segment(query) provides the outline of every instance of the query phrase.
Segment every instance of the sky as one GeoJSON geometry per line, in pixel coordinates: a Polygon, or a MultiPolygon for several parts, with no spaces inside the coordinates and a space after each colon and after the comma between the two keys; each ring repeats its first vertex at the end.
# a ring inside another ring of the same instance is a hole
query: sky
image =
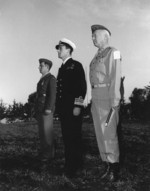
{"type": "Polygon", "coordinates": [[[125,76],[125,80],[124,84],[125,88],[125,99],[127,103],[134,88],[143,88],[149,84],[150,80],[150,0],[74,0],[0,0],[0,100],[1,98],[5,104],[12,104],[14,99],[15,101],[23,103],[27,103],[28,95],[36,90],[36,86],[41,76],[38,69],[39,64],[38,59],[41,58],[45,58],[49,59],[54,63],[51,72],[56,78],[57,76],[58,69],[62,62],[58,57],[55,45],[58,44],[59,40],[65,37],[71,40],[76,44],[77,48],[73,53],[72,57],[83,64],[87,78],[88,92],[86,99],[88,102],[91,97],[91,91],[89,81],[89,65],[97,50],[97,49],[93,44],[91,36],[91,25],[96,24],[100,24],[106,26],[112,33],[110,45],[120,50],[122,57],[122,76],[125,76]]]}

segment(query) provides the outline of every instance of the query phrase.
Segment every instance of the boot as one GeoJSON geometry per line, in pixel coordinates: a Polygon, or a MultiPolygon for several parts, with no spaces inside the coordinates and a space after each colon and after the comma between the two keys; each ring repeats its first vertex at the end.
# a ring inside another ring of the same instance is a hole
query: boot
{"type": "Polygon", "coordinates": [[[110,163],[110,169],[108,179],[109,182],[116,182],[118,179],[119,167],[119,163],[110,163]]]}
{"type": "Polygon", "coordinates": [[[100,178],[103,179],[104,179],[108,176],[110,168],[110,166],[108,162],[103,162],[104,166],[105,169],[103,174],[102,174],[100,178]]]}

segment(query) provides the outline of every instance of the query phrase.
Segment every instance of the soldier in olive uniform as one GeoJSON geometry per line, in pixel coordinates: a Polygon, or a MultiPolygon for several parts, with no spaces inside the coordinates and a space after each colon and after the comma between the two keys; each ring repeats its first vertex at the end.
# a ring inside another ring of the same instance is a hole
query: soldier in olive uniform
{"type": "Polygon", "coordinates": [[[121,70],[121,56],[119,51],[113,47],[109,47],[109,41],[111,33],[107,28],[101,25],[91,25],[92,34],[92,38],[94,45],[99,49],[91,62],[90,67],[90,80],[92,91],[92,112],[97,141],[100,153],[101,158],[104,163],[107,166],[106,171],[101,177],[106,179],[110,181],[114,181],[117,180],[118,173],[119,169],[119,149],[117,129],[119,118],[118,111],[119,113],[119,107],[121,95],[120,94],[121,70]],[[109,121],[108,117],[110,112],[110,111],[113,111],[109,121]],[[105,124],[107,120],[108,124],[105,124]]]}
{"type": "Polygon", "coordinates": [[[40,141],[41,148],[40,157],[47,159],[47,158],[50,159],[54,157],[54,139],[53,120],[53,115],[55,107],[56,91],[56,78],[49,72],[52,66],[52,62],[49,60],[41,58],[40,60],[39,58],[39,70],[42,75],[42,76],[37,85],[36,97],[35,102],[35,108],[36,118],[38,122],[39,133],[40,141]]]}
{"type": "Polygon", "coordinates": [[[72,51],[76,48],[75,44],[71,41],[65,38],[61,39],[56,47],[58,52],[58,56],[63,62],[58,72],[57,81],[57,89],[56,104],[56,108],[60,118],[61,124],[62,134],[64,143],[65,151],[65,174],[70,177],[73,177],[77,171],[81,168],[83,163],[82,154],[82,138],[81,131],[83,111],[83,103],[86,93],[86,84],[85,75],[83,67],[81,63],[72,59],[71,54],[72,56],[72,51]]]}

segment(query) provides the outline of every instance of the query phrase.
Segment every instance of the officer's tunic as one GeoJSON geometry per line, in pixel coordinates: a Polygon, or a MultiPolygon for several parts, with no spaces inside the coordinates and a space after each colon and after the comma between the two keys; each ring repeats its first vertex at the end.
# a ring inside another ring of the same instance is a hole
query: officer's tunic
{"type": "Polygon", "coordinates": [[[48,73],[40,79],[37,85],[36,97],[35,108],[36,113],[36,117],[38,121],[39,135],[40,139],[41,149],[43,152],[49,152],[50,155],[53,155],[53,141],[54,137],[53,126],[53,113],[55,108],[56,90],[56,79],[52,74],[48,73]],[[53,111],[49,114],[47,115],[43,112],[46,110],[50,110],[53,111]]]}
{"type": "Polygon", "coordinates": [[[82,166],[82,140],[81,136],[82,116],[83,102],[85,97],[86,91],[86,83],[84,70],[81,64],[71,58],[69,58],[66,62],[66,63],[61,66],[58,72],[57,81],[56,112],[60,114],[59,115],[61,123],[62,133],[65,149],[65,166],[68,171],[76,171],[78,167],[82,166]],[[73,115],[73,111],[74,107],[80,107],[81,109],[81,113],[78,117],[73,115]]]}
{"type": "Polygon", "coordinates": [[[118,107],[115,108],[115,111],[111,120],[108,126],[104,126],[111,108],[119,105],[120,99],[120,90],[121,68],[121,61],[120,52],[114,48],[112,47],[107,47],[106,49],[101,52],[99,50],[93,59],[90,64],[90,80],[92,92],[92,106],[91,108],[94,124],[96,135],[98,146],[102,160],[105,161],[113,163],[115,162],[119,162],[119,151],[117,131],[117,126],[119,118],[118,113],[118,107]]]}

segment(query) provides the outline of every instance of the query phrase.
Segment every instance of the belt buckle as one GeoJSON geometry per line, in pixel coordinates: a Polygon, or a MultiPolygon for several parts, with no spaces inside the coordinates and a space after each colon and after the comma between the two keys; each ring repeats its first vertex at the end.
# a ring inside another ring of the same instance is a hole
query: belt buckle
{"type": "Polygon", "coordinates": [[[93,85],[92,84],[92,89],[100,87],[105,87],[106,85],[107,84],[100,83],[99,84],[93,85]]]}

